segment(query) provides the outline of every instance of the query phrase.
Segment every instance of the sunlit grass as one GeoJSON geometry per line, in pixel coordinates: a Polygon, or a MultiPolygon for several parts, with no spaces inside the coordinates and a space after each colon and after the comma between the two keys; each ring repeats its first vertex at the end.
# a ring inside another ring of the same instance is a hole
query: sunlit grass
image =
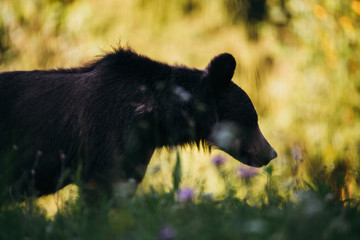
{"type": "Polygon", "coordinates": [[[60,211],[68,206],[71,202],[76,200],[77,199],[79,194],[78,192],[78,188],[75,184],[71,184],[58,191],[57,193],[45,196],[37,199],[37,204],[46,211],[46,216],[51,219],[52,219],[57,212],[60,211]]]}

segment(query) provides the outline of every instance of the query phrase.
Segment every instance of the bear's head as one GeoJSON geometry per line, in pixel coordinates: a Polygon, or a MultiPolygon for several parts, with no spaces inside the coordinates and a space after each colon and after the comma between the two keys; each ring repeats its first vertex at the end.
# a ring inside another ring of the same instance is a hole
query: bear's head
{"type": "Polygon", "coordinates": [[[225,53],[214,58],[206,68],[203,80],[210,84],[215,98],[218,116],[218,120],[216,124],[213,128],[209,138],[209,142],[226,152],[239,161],[250,166],[259,167],[266,165],[273,159],[277,157],[277,153],[270,145],[261,132],[258,123],[258,119],[256,111],[248,95],[239,87],[231,81],[235,70],[236,62],[232,55],[225,53]]]}

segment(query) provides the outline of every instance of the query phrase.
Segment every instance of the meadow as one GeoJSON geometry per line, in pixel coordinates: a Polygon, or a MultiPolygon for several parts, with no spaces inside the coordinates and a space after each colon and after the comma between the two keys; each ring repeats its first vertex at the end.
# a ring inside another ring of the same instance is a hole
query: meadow
{"type": "Polygon", "coordinates": [[[1,0],[0,5],[0,71],[60,68],[82,65],[119,46],[129,46],[138,52],[154,59],[170,63],[205,68],[212,57],[223,52],[230,52],[238,63],[233,80],[248,93],[258,113],[260,128],[279,156],[266,167],[254,170],[243,165],[219,150],[209,151],[192,147],[160,149],[153,156],[145,178],[133,198],[134,187],[131,183],[118,190],[115,199],[96,210],[86,208],[73,185],[54,195],[0,208],[0,239],[243,239],[358,239],[360,235],[359,195],[360,171],[360,1],[304,0],[210,0],[206,1],[194,0],[169,1],[165,0],[87,0],[1,0]]]}

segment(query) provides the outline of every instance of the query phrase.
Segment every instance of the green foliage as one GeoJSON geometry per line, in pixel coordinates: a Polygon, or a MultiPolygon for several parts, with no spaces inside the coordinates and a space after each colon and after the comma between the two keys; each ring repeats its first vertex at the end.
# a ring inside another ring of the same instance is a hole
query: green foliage
{"type": "Polygon", "coordinates": [[[173,190],[176,191],[180,188],[179,187],[181,180],[181,164],[180,155],[178,151],[176,153],[176,161],[175,166],[173,172],[173,190]]]}
{"type": "Polygon", "coordinates": [[[339,202],[333,199],[320,197],[313,191],[298,192],[298,200],[296,204],[289,202],[283,203],[281,207],[272,200],[276,195],[268,196],[270,202],[257,206],[253,206],[235,197],[229,197],[222,200],[217,200],[201,195],[196,196],[195,200],[185,202],[178,202],[173,192],[161,195],[155,193],[139,195],[129,200],[122,199],[121,206],[111,208],[107,206],[94,210],[85,209],[79,201],[70,203],[52,219],[46,218],[44,213],[31,202],[23,207],[2,208],[0,218],[0,239],[137,239],[279,239],[358,239],[360,222],[358,202],[348,202],[345,207],[339,202]]]}

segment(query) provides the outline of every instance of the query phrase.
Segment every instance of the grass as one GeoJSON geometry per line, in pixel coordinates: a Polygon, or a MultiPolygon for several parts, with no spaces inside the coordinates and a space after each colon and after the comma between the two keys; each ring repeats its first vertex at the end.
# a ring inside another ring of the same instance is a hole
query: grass
{"type": "Polygon", "coordinates": [[[262,195],[263,200],[255,205],[251,204],[247,197],[241,199],[234,196],[234,192],[229,189],[226,196],[220,198],[201,193],[191,194],[184,198],[179,199],[179,190],[174,190],[167,193],[150,192],[136,195],[135,197],[118,197],[97,209],[86,208],[82,203],[81,198],[76,199],[72,198],[51,218],[46,217],[46,212],[33,201],[29,201],[25,205],[2,208],[0,216],[0,239],[69,239],[73,240],[88,239],[209,239],[358,239],[360,232],[360,219],[359,214],[360,206],[358,201],[338,201],[330,194],[323,197],[316,191],[308,190],[295,192],[296,201],[289,201],[278,195],[270,194],[265,191],[262,195]]]}
{"type": "Polygon", "coordinates": [[[72,187],[64,192],[68,195],[58,201],[58,209],[53,215],[49,215],[38,200],[30,198],[23,204],[15,204],[8,206],[2,206],[0,213],[0,239],[8,240],[17,239],[64,239],[68,240],[115,239],[137,239],[141,240],[152,239],[168,240],[175,239],[277,239],[358,239],[360,232],[360,202],[355,199],[349,199],[341,200],[323,180],[320,185],[314,185],[300,188],[295,186],[285,196],[283,191],[279,191],[279,186],[274,175],[275,170],[272,164],[261,170],[256,170],[246,167],[240,167],[235,171],[229,171],[225,157],[217,155],[212,161],[220,180],[224,182],[225,190],[218,194],[210,194],[201,190],[183,186],[181,159],[178,152],[175,157],[175,164],[172,174],[172,189],[160,191],[151,187],[139,190],[135,196],[132,194],[135,186],[130,184],[117,188],[114,197],[97,208],[88,208],[72,187]],[[266,177],[265,186],[259,192],[258,177],[266,177]],[[246,191],[238,192],[239,187],[246,191]]]}

